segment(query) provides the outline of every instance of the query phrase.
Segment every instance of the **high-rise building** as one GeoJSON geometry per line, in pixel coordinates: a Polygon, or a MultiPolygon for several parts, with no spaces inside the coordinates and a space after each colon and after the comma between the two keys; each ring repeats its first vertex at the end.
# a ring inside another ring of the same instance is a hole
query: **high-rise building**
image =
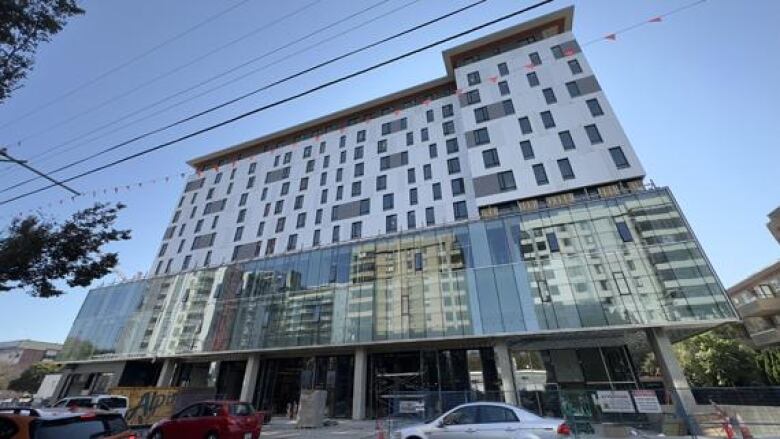
{"type": "MultiPolygon", "coordinates": [[[[645,172],[571,31],[574,8],[566,8],[444,51],[445,77],[189,161],[194,170],[173,210],[148,279],[92,290],[68,338],[63,359],[71,362],[72,375],[109,374],[120,385],[134,380],[129,371],[151,370],[147,384],[204,385],[213,381],[218,393],[250,400],[262,408],[282,412],[304,387],[328,389],[328,415],[344,417],[383,416],[415,400],[428,412],[441,410],[475,395],[525,404],[529,392],[544,393],[544,389],[628,389],[643,386],[636,365],[647,352],[654,352],[664,371],[667,390],[680,391],[683,406],[694,404],[669,348],[670,342],[735,319],[734,310],[669,189],[645,186],[645,172]],[[119,305],[106,309],[98,304],[113,296],[119,305]]],[[[536,396],[531,408],[541,412],[556,411],[536,396]]],[[[83,392],[65,382],[62,394],[83,392]]]]}

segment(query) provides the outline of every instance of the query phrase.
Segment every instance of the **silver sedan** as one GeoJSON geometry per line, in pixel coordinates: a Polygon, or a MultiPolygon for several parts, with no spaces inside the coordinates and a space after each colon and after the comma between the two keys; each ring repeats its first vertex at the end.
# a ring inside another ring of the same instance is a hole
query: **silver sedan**
{"type": "Polygon", "coordinates": [[[392,439],[557,439],[563,436],[567,436],[571,433],[570,429],[563,420],[554,418],[543,418],[523,409],[511,405],[500,403],[479,402],[460,405],[445,413],[432,421],[422,424],[410,426],[393,432],[392,439]]]}

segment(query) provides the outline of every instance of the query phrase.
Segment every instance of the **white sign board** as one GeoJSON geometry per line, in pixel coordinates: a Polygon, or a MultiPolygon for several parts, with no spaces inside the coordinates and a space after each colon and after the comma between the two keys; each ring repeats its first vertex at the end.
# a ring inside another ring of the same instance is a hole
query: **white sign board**
{"type": "Polygon", "coordinates": [[[424,412],[425,408],[424,407],[424,402],[418,401],[403,400],[399,402],[399,412],[402,413],[409,414],[413,413],[424,412]]]}
{"type": "Polygon", "coordinates": [[[662,410],[655,392],[651,390],[633,390],[632,394],[638,413],[662,413],[662,410]]]}
{"type": "Polygon", "coordinates": [[[635,413],[636,411],[632,402],[631,397],[628,391],[596,391],[598,402],[603,413],[635,413]]]}

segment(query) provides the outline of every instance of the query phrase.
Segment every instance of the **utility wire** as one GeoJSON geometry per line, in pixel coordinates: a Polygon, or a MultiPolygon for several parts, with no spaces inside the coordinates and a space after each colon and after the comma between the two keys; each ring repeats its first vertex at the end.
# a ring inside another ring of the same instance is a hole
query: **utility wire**
{"type": "Polygon", "coordinates": [[[11,162],[17,164],[30,171],[52,182],[54,186],[59,186],[67,190],[77,196],[81,195],[81,193],[71,188],[63,183],[36,169],[30,166],[23,160],[16,159],[8,154],[6,148],[0,148],[0,156],[5,157],[5,159],[0,160],[4,162],[11,162]]]}
{"type": "MultiPolygon", "coordinates": [[[[138,91],[145,88],[182,70],[195,64],[204,59],[220,52],[228,47],[238,43],[256,34],[279,24],[285,20],[302,12],[314,6],[323,0],[315,0],[303,6],[247,33],[205,53],[185,63],[152,78],[124,92],[114,96],[98,104],[76,114],[71,117],[42,129],[36,129],[36,131],[18,140],[17,142],[22,142],[50,132],[55,129],[65,125],[84,116],[107,106],[122,98],[132,95],[138,91]]],[[[382,0],[382,2],[386,2],[390,0],[382,0]]]]}
{"type": "Polygon", "coordinates": [[[0,125],[0,128],[5,128],[14,124],[66,98],[71,96],[95,83],[124,68],[146,57],[164,47],[178,40],[211,22],[225,15],[251,0],[242,0],[215,14],[208,17],[202,21],[167,39],[122,63],[78,85],[72,89],[12,120],[0,125]]]}
{"type": "MultiPolygon", "coordinates": [[[[387,37],[322,62],[255,89],[249,92],[202,111],[183,118],[161,127],[152,130],[104,149],[98,152],[64,165],[49,172],[53,174],[80,164],[98,157],[147,137],[161,132],[208,114],[281,84],[356,54],[370,49],[446,19],[475,7],[489,0],[479,0],[470,4],[387,37]]],[[[29,179],[0,190],[0,193],[10,191],[35,179],[29,179]]]]}
{"type": "MultiPolygon", "coordinates": [[[[65,183],[70,182],[148,154],[233,123],[248,117],[303,97],[334,85],[365,74],[372,71],[399,61],[440,45],[506,20],[553,2],[555,0],[543,0],[532,5],[444,38],[380,62],[373,65],[324,83],[287,97],[256,108],[233,117],[166,142],[162,143],[70,177],[61,182],[65,183]]],[[[0,201],[1,206],[9,203],[46,190],[55,185],[48,185],[5,200],[0,201]]]]}
{"type": "MultiPolygon", "coordinates": [[[[267,57],[295,44],[334,27],[380,5],[376,4],[360,10],[283,45],[191,86],[124,115],[116,119],[41,152],[31,157],[30,161],[45,156],[47,157],[38,164],[45,163],[54,159],[61,154],[80,148],[91,142],[98,140],[118,131],[136,124],[213,92],[275,65],[279,62],[308,51],[344,35],[355,31],[372,23],[421,1],[422,0],[412,0],[382,14],[327,38],[323,39],[274,61],[263,65],[221,84],[194,95],[142,117],[128,122],[97,136],[93,136],[85,142],[63,150],[57,154],[52,153],[86,137],[91,134],[98,132],[119,122],[125,122],[129,118],[186,93],[216,80],[244,67],[267,57]]],[[[37,179],[33,178],[21,182],[0,192],[15,188],[37,179]]],[[[51,172],[56,172],[62,169],[58,169],[51,172]]]]}

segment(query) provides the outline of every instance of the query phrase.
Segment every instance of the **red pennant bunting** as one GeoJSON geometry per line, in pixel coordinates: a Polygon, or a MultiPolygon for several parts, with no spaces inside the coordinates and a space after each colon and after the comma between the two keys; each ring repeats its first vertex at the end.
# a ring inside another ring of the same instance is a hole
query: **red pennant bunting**
{"type": "Polygon", "coordinates": [[[614,41],[616,40],[616,34],[612,33],[607,35],[606,34],[605,39],[606,39],[614,41]]]}
{"type": "Polygon", "coordinates": [[[529,63],[524,65],[524,67],[528,70],[533,70],[535,67],[536,66],[532,63],[529,63]]]}
{"type": "Polygon", "coordinates": [[[662,17],[661,16],[657,16],[657,17],[652,18],[647,22],[653,23],[657,23],[662,21],[662,17]]]}
{"type": "Polygon", "coordinates": [[[575,53],[574,49],[570,48],[566,48],[563,53],[564,53],[565,56],[571,56],[575,54],[575,53]]]}
{"type": "Polygon", "coordinates": [[[490,82],[495,83],[497,83],[498,79],[498,77],[496,76],[492,76],[488,78],[490,82]]]}

